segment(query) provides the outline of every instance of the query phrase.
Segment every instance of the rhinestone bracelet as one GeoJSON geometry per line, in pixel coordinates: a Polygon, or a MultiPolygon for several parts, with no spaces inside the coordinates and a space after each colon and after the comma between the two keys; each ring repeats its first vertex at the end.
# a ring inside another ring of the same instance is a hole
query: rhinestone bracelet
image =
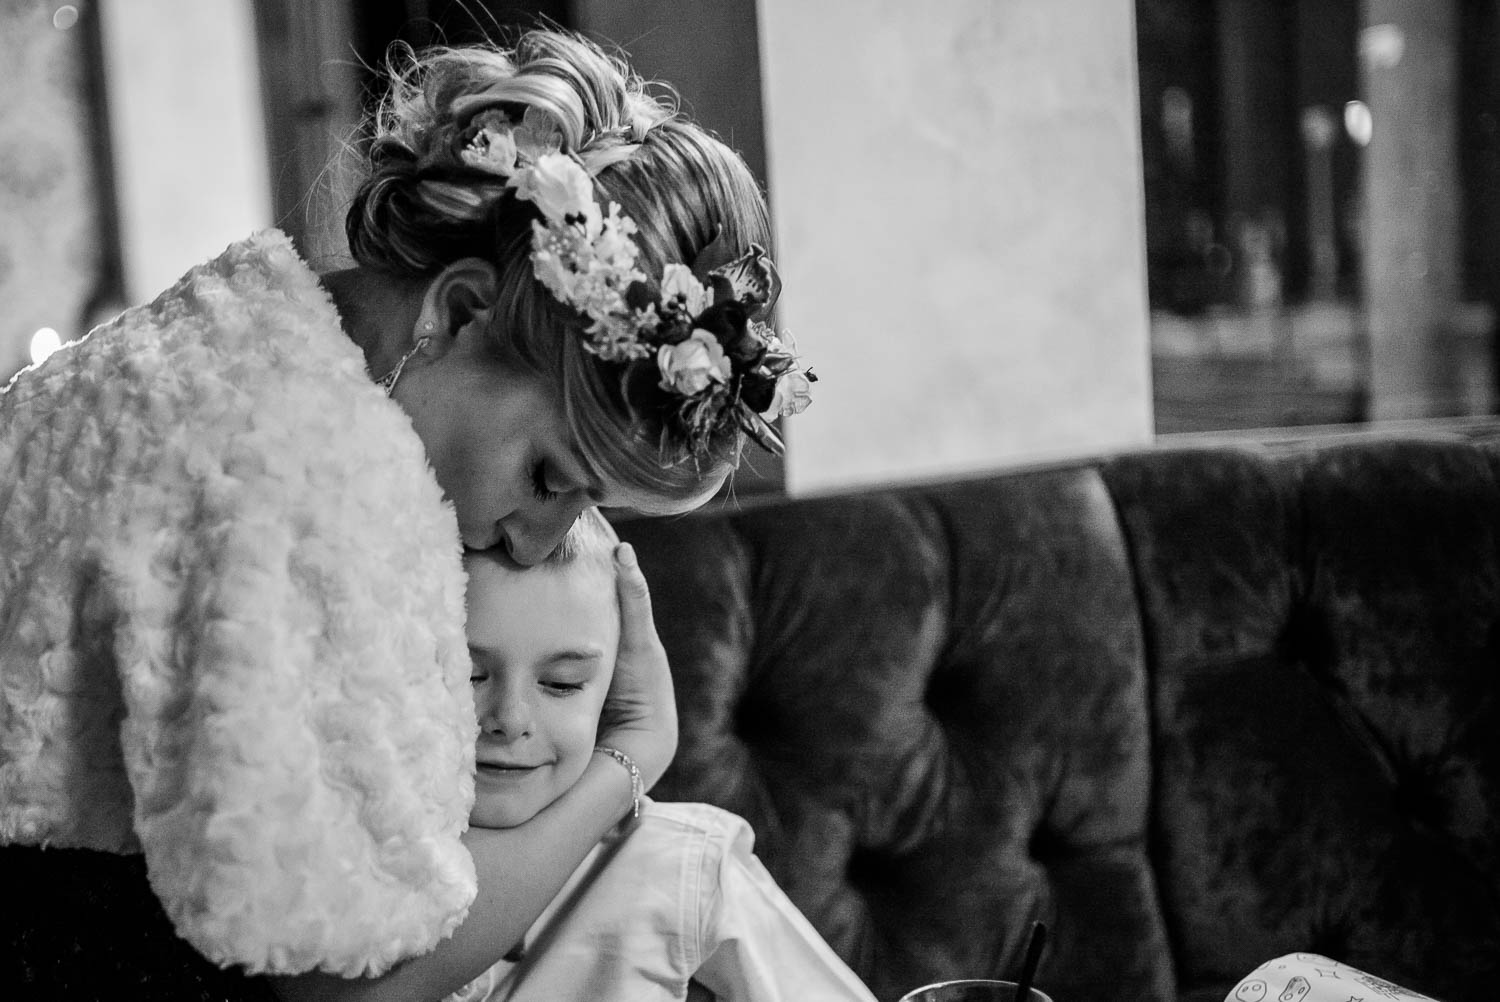
{"type": "Polygon", "coordinates": [[[634,761],[625,753],[613,747],[600,745],[593,748],[594,752],[606,755],[615,760],[629,772],[631,782],[632,802],[632,818],[639,818],[643,788],[643,783],[640,771],[634,761]]]}

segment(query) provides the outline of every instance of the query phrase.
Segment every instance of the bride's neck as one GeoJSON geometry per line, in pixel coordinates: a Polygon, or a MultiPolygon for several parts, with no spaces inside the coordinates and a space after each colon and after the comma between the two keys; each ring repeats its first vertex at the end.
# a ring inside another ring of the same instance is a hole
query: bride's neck
{"type": "Polygon", "coordinates": [[[420,281],[378,273],[360,266],[322,273],[318,278],[330,295],[342,321],[344,331],[363,353],[371,372],[385,372],[410,346],[412,334],[420,312],[422,285],[420,281]]]}

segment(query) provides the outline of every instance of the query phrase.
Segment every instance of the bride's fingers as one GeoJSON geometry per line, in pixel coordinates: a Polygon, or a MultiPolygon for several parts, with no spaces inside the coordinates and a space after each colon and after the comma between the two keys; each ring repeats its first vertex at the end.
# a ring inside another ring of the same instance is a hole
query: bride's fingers
{"type": "Polygon", "coordinates": [[[622,619],[621,648],[634,649],[642,646],[653,647],[659,644],[652,615],[651,598],[646,580],[638,565],[633,547],[626,542],[616,546],[617,587],[622,619]]]}
{"type": "Polygon", "coordinates": [[[621,616],[621,636],[618,656],[601,723],[603,742],[620,748],[633,757],[641,771],[646,788],[650,789],[665,771],[675,753],[678,736],[675,696],[668,658],[655,628],[648,586],[629,544],[620,544],[615,551],[617,590],[621,616]]]}

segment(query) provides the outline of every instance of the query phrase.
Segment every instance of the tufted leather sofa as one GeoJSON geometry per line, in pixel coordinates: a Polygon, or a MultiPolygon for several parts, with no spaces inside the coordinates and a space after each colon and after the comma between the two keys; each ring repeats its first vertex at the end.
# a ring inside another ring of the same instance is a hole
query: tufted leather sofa
{"type": "Polygon", "coordinates": [[[1038,980],[1057,1002],[1220,999],[1259,962],[1292,951],[1318,952],[1452,1002],[1500,998],[1500,432],[1353,436],[1333,440],[1168,447],[970,481],[750,505],[672,520],[624,523],[652,583],[656,617],[677,676],[683,735],[678,758],[656,795],[717,803],[751,820],[763,859],[806,914],[883,1000],[946,977],[1016,975],[1032,919],[1046,920],[1053,935],[1038,980]]]}

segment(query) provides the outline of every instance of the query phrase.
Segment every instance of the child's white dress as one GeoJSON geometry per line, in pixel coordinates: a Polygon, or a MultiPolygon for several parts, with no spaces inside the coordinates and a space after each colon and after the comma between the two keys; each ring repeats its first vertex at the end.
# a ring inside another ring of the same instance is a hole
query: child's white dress
{"type": "Polygon", "coordinates": [[[683,1000],[693,979],[724,1002],[874,1002],[872,995],[793,905],[753,854],[753,832],[744,820],[720,808],[695,803],[658,803],[646,800],[638,822],[627,822],[597,846],[529,931],[517,959],[501,961],[447,1002],[553,1002],[564,999],[683,1000]]]}

